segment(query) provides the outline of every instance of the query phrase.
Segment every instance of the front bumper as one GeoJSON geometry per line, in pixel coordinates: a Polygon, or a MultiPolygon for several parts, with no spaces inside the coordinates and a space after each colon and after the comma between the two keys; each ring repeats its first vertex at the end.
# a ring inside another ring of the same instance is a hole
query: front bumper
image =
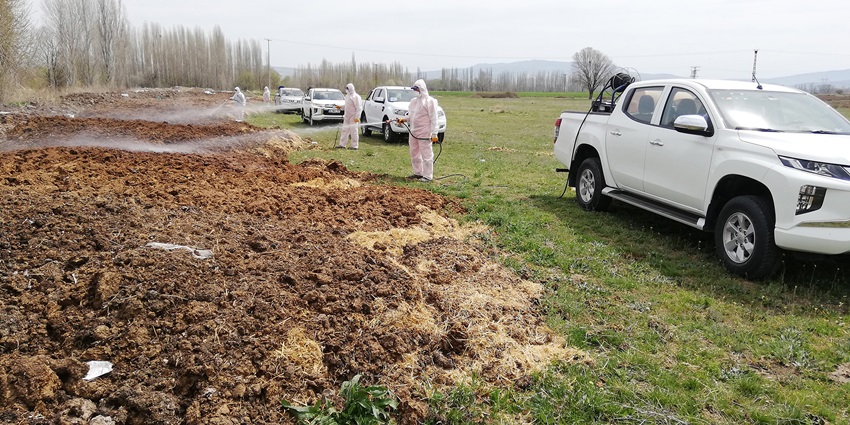
{"type": "Polygon", "coordinates": [[[779,166],[771,170],[764,181],[772,188],[783,188],[782,191],[772,190],[776,219],[774,235],[776,246],[788,250],[832,255],[850,252],[850,181],[827,177],[779,166]],[[825,190],[822,205],[811,211],[801,213],[797,211],[800,198],[800,191],[803,186],[812,186],[825,190]]]}
{"type": "Polygon", "coordinates": [[[312,108],[312,119],[317,121],[328,120],[335,120],[342,121],[344,117],[344,112],[342,109],[330,108],[312,108]]]}

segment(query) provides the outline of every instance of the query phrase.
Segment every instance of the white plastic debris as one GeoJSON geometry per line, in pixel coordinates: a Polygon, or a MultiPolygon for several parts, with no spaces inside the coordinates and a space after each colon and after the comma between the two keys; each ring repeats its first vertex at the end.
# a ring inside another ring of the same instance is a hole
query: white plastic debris
{"type": "Polygon", "coordinates": [[[129,97],[129,94],[125,93],[122,93],[121,96],[124,97],[129,97]]]}
{"type": "Polygon", "coordinates": [[[209,258],[213,256],[213,252],[211,250],[199,249],[192,247],[181,245],[172,244],[155,242],[150,242],[145,245],[148,247],[162,249],[167,251],[180,250],[185,250],[190,252],[194,258],[201,259],[205,259],[209,258]]]}
{"type": "Polygon", "coordinates": [[[113,368],[113,363],[106,361],[90,361],[86,363],[89,365],[89,370],[87,374],[83,379],[87,381],[90,381],[96,378],[111,372],[113,368]]]}
{"type": "Polygon", "coordinates": [[[208,95],[215,94],[210,90],[206,90],[205,89],[204,94],[208,95]]]}

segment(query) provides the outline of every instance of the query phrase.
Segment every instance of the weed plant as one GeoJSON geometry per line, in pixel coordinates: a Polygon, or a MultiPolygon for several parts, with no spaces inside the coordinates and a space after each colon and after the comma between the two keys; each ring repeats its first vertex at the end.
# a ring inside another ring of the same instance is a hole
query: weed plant
{"type": "MultiPolygon", "coordinates": [[[[595,359],[595,365],[554,364],[519,388],[493,388],[480,382],[458,382],[456,389],[432,395],[433,423],[727,423],[850,423],[850,384],[846,383],[850,357],[850,299],[850,257],[820,257],[785,256],[781,272],[771,280],[754,283],[728,274],[714,255],[712,236],[616,201],[607,213],[587,213],[577,206],[571,189],[564,194],[566,174],[554,172],[560,165],[552,154],[554,122],[562,110],[587,111],[589,104],[585,93],[567,96],[519,94],[519,99],[474,99],[467,93],[435,94],[447,114],[448,124],[443,150],[435,166],[435,177],[454,175],[428,184],[403,180],[411,170],[406,143],[386,144],[378,137],[361,137],[360,151],[332,150],[337,128],[329,125],[305,136],[317,141],[316,148],[291,154],[293,163],[315,157],[338,160],[351,169],[379,174],[386,183],[422,188],[462,199],[469,212],[460,219],[487,223],[495,232],[482,242],[499,248],[499,260],[525,278],[542,283],[547,290],[541,304],[550,326],[565,337],[570,345],[588,351],[595,359]]],[[[310,129],[293,115],[270,114],[252,117],[252,123],[288,127],[297,133],[310,129]]]]}
{"type": "Polygon", "coordinates": [[[347,425],[351,424],[364,425],[376,425],[393,423],[389,414],[398,407],[398,400],[393,393],[384,387],[378,386],[369,386],[365,387],[360,384],[361,375],[357,375],[349,381],[345,381],[341,386],[340,393],[345,402],[343,410],[337,411],[332,402],[327,400],[318,401],[312,406],[295,406],[285,400],[282,401],[283,407],[289,410],[300,424],[319,425],[347,425]]]}

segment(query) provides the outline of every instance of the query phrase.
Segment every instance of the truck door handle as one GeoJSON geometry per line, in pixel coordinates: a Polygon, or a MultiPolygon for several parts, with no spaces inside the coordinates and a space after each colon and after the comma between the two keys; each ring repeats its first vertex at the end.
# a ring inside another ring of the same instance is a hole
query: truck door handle
{"type": "Polygon", "coordinates": [[[660,146],[664,146],[664,144],[659,140],[661,139],[656,139],[649,142],[651,145],[660,146]]]}
{"type": "Polygon", "coordinates": [[[615,136],[621,136],[622,134],[621,132],[614,130],[615,131],[610,131],[610,135],[611,134],[615,136]]]}

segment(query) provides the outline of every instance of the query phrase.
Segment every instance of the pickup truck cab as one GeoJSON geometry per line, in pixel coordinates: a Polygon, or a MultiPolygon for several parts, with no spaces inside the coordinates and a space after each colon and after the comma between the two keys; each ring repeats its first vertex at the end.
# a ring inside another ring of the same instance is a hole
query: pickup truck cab
{"type": "MultiPolygon", "coordinates": [[[[391,143],[397,141],[400,135],[409,132],[407,126],[398,124],[396,118],[405,118],[408,114],[410,101],[419,94],[409,87],[395,86],[381,86],[373,89],[365,99],[361,122],[365,124],[361,126],[363,136],[370,136],[373,131],[380,131],[385,142],[391,143]]],[[[437,106],[438,138],[441,143],[444,138],[447,122],[445,112],[441,107],[437,106]]]]}
{"type": "Polygon", "coordinates": [[[827,254],[850,253],[850,122],[838,112],[810,94],[786,87],[735,81],[682,79],[647,81],[629,84],[616,102],[595,102],[590,112],[563,112],[555,125],[554,155],[569,169],[568,184],[576,189],[576,201],[586,210],[604,210],[614,198],[702,230],[714,232],[716,252],[729,272],[753,279],[769,278],[781,264],[782,250],[827,254]]]}
{"type": "Polygon", "coordinates": [[[302,104],[302,121],[312,126],[317,122],[326,121],[343,121],[344,113],[344,96],[340,90],[331,88],[310,88],[303,99],[302,104]]]}

